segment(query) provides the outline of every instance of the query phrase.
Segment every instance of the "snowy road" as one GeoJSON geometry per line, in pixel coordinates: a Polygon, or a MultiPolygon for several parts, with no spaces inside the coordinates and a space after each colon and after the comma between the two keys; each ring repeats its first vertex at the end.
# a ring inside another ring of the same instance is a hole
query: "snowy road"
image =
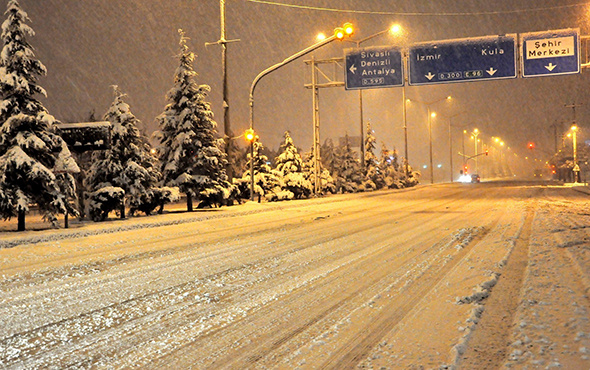
{"type": "Polygon", "coordinates": [[[568,369],[590,369],[590,221],[589,196],[566,188],[514,183],[484,183],[472,185],[441,185],[401,191],[383,192],[280,203],[252,204],[193,213],[175,213],[88,225],[68,230],[4,234],[0,240],[7,248],[0,249],[0,368],[235,368],[437,368],[447,365],[462,368],[543,368],[557,366],[568,369]]]}

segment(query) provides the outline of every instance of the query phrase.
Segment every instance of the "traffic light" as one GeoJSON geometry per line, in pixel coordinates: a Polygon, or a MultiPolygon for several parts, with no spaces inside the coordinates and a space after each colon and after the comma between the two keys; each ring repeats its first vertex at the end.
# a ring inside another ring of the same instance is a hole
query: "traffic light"
{"type": "Polygon", "coordinates": [[[486,149],[485,154],[487,157],[489,155],[489,151],[490,150],[486,149]]]}
{"type": "Polygon", "coordinates": [[[533,150],[535,145],[534,144],[533,142],[529,142],[528,144],[528,148],[531,150],[533,150]]]}

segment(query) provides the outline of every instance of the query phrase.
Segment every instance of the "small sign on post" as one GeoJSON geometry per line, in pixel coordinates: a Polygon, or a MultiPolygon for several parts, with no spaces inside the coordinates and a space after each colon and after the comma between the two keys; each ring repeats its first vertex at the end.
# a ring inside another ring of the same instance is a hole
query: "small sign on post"
{"type": "Polygon", "coordinates": [[[106,121],[102,121],[100,122],[72,123],[65,123],[57,124],[58,133],[63,139],[71,150],[77,152],[83,152],[93,150],[105,150],[110,148],[111,140],[111,132],[112,126],[110,122],[106,121]]]}

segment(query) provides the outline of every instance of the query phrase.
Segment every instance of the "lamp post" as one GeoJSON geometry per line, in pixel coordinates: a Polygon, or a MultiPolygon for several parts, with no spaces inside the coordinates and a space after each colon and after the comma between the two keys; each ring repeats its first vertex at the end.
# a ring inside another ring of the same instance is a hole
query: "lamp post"
{"type": "Polygon", "coordinates": [[[574,178],[575,176],[574,182],[577,183],[578,181],[579,174],[580,170],[577,159],[577,133],[578,129],[576,124],[574,123],[575,124],[571,126],[572,136],[573,153],[574,167],[573,172],[574,170],[574,178]]]}
{"type": "Polygon", "coordinates": [[[452,119],[462,114],[467,113],[464,111],[448,116],[449,120],[449,152],[450,158],[449,156],[450,166],[450,182],[453,183],[453,151],[452,146],[453,148],[452,131],[452,127],[453,127],[452,123],[452,119]]]}
{"type": "MultiPolygon", "coordinates": [[[[322,39],[314,44],[288,57],[280,63],[275,64],[259,73],[252,82],[249,95],[250,116],[249,129],[254,130],[254,92],[258,83],[263,77],[276,70],[313,51],[336,40],[342,40],[346,37],[350,37],[354,32],[354,28],[352,24],[347,22],[341,27],[339,27],[334,30],[334,34],[329,37],[322,39]]],[[[254,179],[252,175],[251,182],[251,200],[254,200],[253,196],[254,192],[254,179]]],[[[253,175],[253,165],[251,160],[251,172],[253,175]]]]}
{"type": "MultiPolygon", "coordinates": [[[[364,140],[364,133],[363,100],[363,89],[359,89],[359,101],[360,123],[360,160],[361,166],[365,167],[364,166],[365,147],[364,140]]],[[[355,44],[358,50],[361,44],[372,39],[387,33],[396,34],[400,33],[402,29],[399,25],[395,24],[389,28],[359,40],[344,40],[355,44]]],[[[404,98],[404,106],[405,104],[405,96],[404,98]]],[[[404,97],[405,95],[405,88],[404,90],[404,97]]],[[[404,111],[404,118],[405,116],[405,109],[404,111]]],[[[406,155],[407,157],[407,150],[406,155]]]]}
{"type": "Polygon", "coordinates": [[[478,160],[477,155],[478,141],[477,137],[480,133],[478,129],[476,127],[473,132],[471,134],[474,141],[474,149],[475,169],[475,173],[478,173],[478,160]]]}
{"type": "Polygon", "coordinates": [[[427,102],[412,99],[408,99],[408,100],[417,102],[423,104],[427,107],[428,117],[429,142],[430,164],[431,184],[435,183],[434,182],[433,159],[432,136],[432,125],[431,118],[434,118],[436,115],[436,113],[432,113],[430,107],[434,104],[447,100],[447,101],[452,99],[450,95],[446,97],[438,100],[427,102]]]}

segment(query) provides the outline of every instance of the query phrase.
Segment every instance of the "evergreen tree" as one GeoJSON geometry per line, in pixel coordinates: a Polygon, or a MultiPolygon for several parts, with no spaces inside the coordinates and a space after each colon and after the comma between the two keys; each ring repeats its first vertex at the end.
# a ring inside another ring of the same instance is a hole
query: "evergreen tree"
{"type": "Polygon", "coordinates": [[[384,184],[383,177],[378,165],[378,160],[374,153],[376,146],[376,139],[373,132],[370,121],[367,123],[365,145],[364,170],[364,180],[362,184],[362,190],[369,191],[376,190],[382,188],[384,184]]]}
{"type": "Polygon", "coordinates": [[[361,182],[362,179],[360,165],[357,159],[357,154],[352,149],[349,136],[346,134],[344,139],[336,149],[335,153],[334,170],[333,175],[335,182],[337,192],[348,193],[358,191],[358,186],[361,182]]]}
{"type": "Polygon", "coordinates": [[[320,149],[321,156],[320,157],[323,166],[332,174],[334,173],[335,151],[334,145],[332,139],[329,138],[325,140],[320,149]]]}
{"type": "MultiPolygon", "coordinates": [[[[25,230],[25,215],[31,203],[37,204],[45,219],[57,224],[56,214],[68,211],[67,198],[73,184],[71,174],[65,173],[61,177],[63,181],[58,180],[54,172],[56,166],[61,167],[59,159],[71,158],[68,148],[62,139],[55,132],[55,119],[35,97],[38,93],[47,96],[45,91],[38,83],[38,77],[46,75],[46,68],[40,61],[35,59],[33,48],[27,41],[27,37],[34,36],[34,32],[25,22],[30,20],[16,0],[9,0],[5,14],[7,18],[2,25],[1,38],[4,46],[0,55],[0,133],[0,214],[6,220],[18,215],[18,231],[25,230]]],[[[68,171],[77,171],[77,165],[72,161],[68,171]]]]}
{"type": "Polygon", "coordinates": [[[297,199],[310,196],[313,190],[313,186],[310,181],[306,177],[304,171],[304,162],[295,145],[288,131],[284,135],[284,141],[281,147],[279,156],[275,160],[277,170],[281,173],[283,182],[283,189],[292,192],[297,199]]]}
{"type": "MultiPolygon", "coordinates": [[[[321,194],[331,193],[335,193],[336,191],[334,180],[329,171],[325,168],[323,164],[322,157],[320,157],[320,161],[319,166],[320,166],[319,175],[321,191],[321,194]]],[[[313,187],[315,179],[315,170],[314,172],[315,162],[313,152],[313,147],[309,152],[304,155],[304,171],[306,179],[309,180],[313,187]]]]}
{"type": "MultiPolygon", "coordinates": [[[[253,151],[254,189],[254,193],[259,199],[264,198],[269,201],[274,201],[288,199],[292,198],[294,194],[282,191],[282,183],[279,172],[271,168],[268,158],[264,153],[264,145],[256,139],[253,143],[253,151]]],[[[235,179],[235,183],[239,186],[243,198],[249,198],[250,193],[251,175],[250,165],[252,158],[248,151],[245,170],[241,179],[235,179]]]]}
{"type": "Polygon", "coordinates": [[[193,197],[197,198],[201,206],[205,206],[214,204],[221,205],[222,201],[228,198],[233,187],[228,181],[225,166],[227,162],[225,153],[221,150],[222,146],[221,139],[217,138],[216,124],[209,103],[204,100],[211,88],[206,85],[198,85],[194,80],[197,74],[193,68],[195,54],[189,51],[183,31],[179,29],[180,35],[180,65],[176,71],[173,88],[168,92],[167,97],[169,102],[164,111],[157,119],[161,130],[155,134],[160,143],[158,150],[164,185],[168,186],[179,187],[181,192],[187,195],[187,211],[193,211],[193,197]]]}
{"type": "Polygon", "coordinates": [[[104,118],[112,124],[112,134],[111,149],[95,153],[93,157],[93,162],[86,179],[87,189],[94,193],[104,187],[117,187],[123,189],[125,196],[119,207],[120,218],[125,218],[125,206],[136,208],[142,204],[151,200],[152,190],[158,180],[159,173],[156,168],[155,158],[150,154],[150,149],[146,141],[141,135],[138,127],[140,123],[130,110],[129,105],[122,100],[126,95],[121,92],[118,87],[114,86],[115,98],[104,118]]]}

